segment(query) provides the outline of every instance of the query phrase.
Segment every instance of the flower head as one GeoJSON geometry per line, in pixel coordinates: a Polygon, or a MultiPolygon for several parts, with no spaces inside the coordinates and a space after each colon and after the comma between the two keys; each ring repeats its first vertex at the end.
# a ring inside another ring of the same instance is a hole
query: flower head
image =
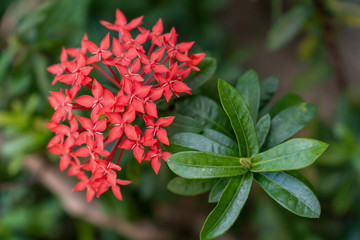
{"type": "Polygon", "coordinates": [[[174,120],[172,116],[158,118],[157,105],[157,100],[163,97],[169,102],[173,95],[178,97],[181,92],[190,94],[190,89],[183,81],[189,74],[191,70],[200,70],[197,66],[206,54],[192,54],[188,53],[194,42],[178,42],[178,36],[174,27],[169,33],[164,33],[163,23],[160,18],[150,30],[140,27],[143,17],[138,17],[129,22],[121,11],[117,8],[115,22],[100,21],[100,23],[110,30],[115,31],[115,35],[107,34],[99,44],[90,41],[85,33],[80,48],[63,48],[60,57],[60,63],[49,66],[48,71],[55,75],[52,85],[58,82],[66,83],[70,88],[56,92],[50,92],[49,101],[55,111],[50,122],[46,124],[55,134],[48,144],[49,151],[60,156],[60,171],[68,170],[68,174],[76,177],[80,180],[73,190],[87,190],[87,200],[91,201],[94,196],[98,197],[110,188],[115,196],[120,200],[122,199],[119,185],[128,185],[130,181],[118,179],[117,172],[121,170],[120,163],[123,149],[132,150],[135,158],[140,162],[144,160],[151,161],[152,167],[156,174],[160,171],[161,159],[166,160],[171,154],[162,150],[162,144],[169,145],[166,129],[174,120]],[[94,71],[98,71],[104,78],[95,80],[90,74],[94,71]],[[142,129],[134,123],[138,117],[144,122],[146,127],[142,129]],[[114,161],[115,151],[120,150],[118,159],[114,161]],[[141,32],[136,35],[131,31],[136,28],[141,32]],[[112,145],[112,149],[107,149],[108,145],[112,145]]]}

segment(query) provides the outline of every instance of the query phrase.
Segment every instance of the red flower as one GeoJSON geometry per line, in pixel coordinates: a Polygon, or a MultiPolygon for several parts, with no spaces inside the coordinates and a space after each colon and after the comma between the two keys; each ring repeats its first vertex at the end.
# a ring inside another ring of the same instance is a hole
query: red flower
{"type": "Polygon", "coordinates": [[[163,96],[168,102],[174,93],[177,97],[181,93],[190,93],[190,89],[182,80],[187,77],[192,69],[199,70],[197,66],[206,54],[187,54],[194,42],[178,43],[177,34],[173,27],[169,33],[164,33],[162,19],[158,20],[151,30],[140,27],[143,17],[139,17],[129,22],[121,11],[117,9],[115,23],[101,21],[102,25],[117,32],[111,42],[109,33],[104,37],[100,44],[95,44],[84,34],[80,48],[63,48],[60,57],[60,63],[49,66],[48,71],[55,75],[52,83],[61,82],[70,86],[64,91],[50,92],[49,101],[54,110],[51,121],[45,125],[56,134],[48,143],[49,151],[60,156],[60,167],[62,171],[68,168],[68,175],[75,176],[81,181],[74,186],[74,191],[87,190],[87,200],[91,201],[96,194],[97,198],[103,193],[111,189],[116,198],[121,199],[120,185],[128,185],[130,181],[118,179],[117,172],[121,170],[120,163],[124,149],[132,151],[135,158],[140,162],[144,160],[150,161],[155,172],[158,173],[161,165],[161,158],[165,160],[171,154],[161,149],[163,143],[168,146],[169,142],[165,128],[173,122],[174,117],[164,117],[158,118],[157,102],[163,96]],[[136,123],[139,118],[143,119],[147,128],[142,130],[136,123]],[[90,74],[93,70],[103,75],[96,80],[90,74]],[[130,31],[136,28],[141,31],[137,35],[130,31]],[[147,49],[147,41],[151,43],[147,49]],[[114,156],[119,156],[115,162],[114,156]],[[115,153],[120,147],[119,154],[115,153]]]}
{"type": "Polygon", "coordinates": [[[156,174],[159,172],[161,164],[161,158],[165,161],[171,154],[167,152],[165,152],[159,147],[159,143],[157,143],[152,146],[152,150],[147,151],[144,157],[144,160],[149,161],[151,160],[152,167],[156,174]]]}
{"type": "Polygon", "coordinates": [[[152,139],[156,134],[156,136],[160,142],[164,144],[169,145],[169,142],[166,131],[161,127],[164,127],[169,126],[173,121],[175,117],[174,116],[159,118],[157,122],[155,124],[155,121],[153,117],[148,116],[144,116],[145,123],[148,128],[149,129],[145,130],[144,135],[145,139],[152,139]]]}
{"type": "Polygon", "coordinates": [[[113,54],[109,51],[106,50],[110,47],[109,32],[102,41],[101,40],[100,47],[97,47],[93,42],[86,40],[84,41],[86,45],[86,46],[90,53],[95,54],[87,59],[86,63],[89,64],[103,60],[101,59],[106,59],[110,57],[113,54]]]}

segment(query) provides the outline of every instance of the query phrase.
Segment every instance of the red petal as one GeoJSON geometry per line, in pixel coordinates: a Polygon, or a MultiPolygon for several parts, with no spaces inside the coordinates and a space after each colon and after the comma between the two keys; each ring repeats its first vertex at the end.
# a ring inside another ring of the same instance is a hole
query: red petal
{"type": "Polygon", "coordinates": [[[153,117],[158,118],[157,109],[157,107],[155,103],[148,101],[145,104],[145,110],[148,115],[153,117]]]}
{"type": "Polygon", "coordinates": [[[112,186],[111,188],[114,195],[114,196],[120,200],[122,200],[122,196],[120,191],[120,187],[116,185],[112,185],[112,186]]]}
{"type": "Polygon", "coordinates": [[[122,185],[126,185],[131,184],[131,181],[127,180],[125,180],[117,179],[116,182],[117,184],[122,185]]]}
{"type": "Polygon", "coordinates": [[[155,124],[155,121],[153,117],[149,116],[143,116],[143,118],[145,122],[146,126],[153,126],[154,128],[155,124]]]}
{"type": "Polygon", "coordinates": [[[88,202],[91,202],[93,198],[95,195],[95,190],[91,187],[90,186],[87,190],[86,197],[88,202]]]}
{"type": "Polygon", "coordinates": [[[133,150],[134,156],[139,162],[141,162],[143,158],[144,150],[140,145],[136,145],[133,150]]]}
{"type": "Polygon", "coordinates": [[[94,126],[93,122],[89,119],[81,116],[78,116],[78,118],[82,127],[89,130],[93,130],[94,126]]]}
{"type": "Polygon", "coordinates": [[[123,25],[122,26],[126,24],[127,22],[125,15],[118,9],[116,9],[116,18],[115,23],[119,25],[123,25]]]}
{"type": "Polygon", "coordinates": [[[152,159],[151,164],[153,169],[156,174],[158,174],[159,170],[160,170],[161,162],[159,157],[157,156],[153,158],[152,159]]]}
{"type": "Polygon", "coordinates": [[[122,136],[123,132],[123,127],[120,126],[116,126],[114,127],[110,130],[109,135],[108,141],[110,142],[122,136]]]}
{"type": "Polygon", "coordinates": [[[109,33],[108,33],[101,42],[100,45],[100,49],[103,50],[103,51],[108,49],[110,44],[109,33]]]}
{"type": "Polygon", "coordinates": [[[174,91],[174,92],[178,92],[178,93],[182,92],[186,92],[190,90],[191,90],[186,84],[180,81],[175,81],[174,83],[173,81],[172,87],[174,91]]]}
{"type": "Polygon", "coordinates": [[[163,30],[163,25],[161,17],[153,27],[152,30],[153,33],[158,35],[161,34],[162,34],[163,30]]]}
{"type": "Polygon", "coordinates": [[[122,123],[122,118],[120,113],[111,112],[107,112],[105,113],[108,118],[109,119],[111,123],[118,124],[122,123]]]}
{"type": "Polygon", "coordinates": [[[73,191],[81,191],[86,189],[87,185],[85,182],[80,182],[76,184],[72,190],[73,191]]]}
{"type": "Polygon", "coordinates": [[[171,116],[167,117],[163,117],[161,118],[157,121],[157,125],[163,127],[168,126],[174,121],[175,117],[176,116],[171,116]]]}
{"type": "Polygon", "coordinates": [[[138,135],[135,127],[131,125],[127,125],[124,130],[125,130],[125,133],[128,138],[132,140],[137,141],[138,139],[138,135]]]}
{"type": "Polygon", "coordinates": [[[193,46],[194,42],[182,42],[184,43],[180,43],[177,45],[177,49],[181,52],[185,52],[187,51],[193,46]]]}
{"type": "Polygon", "coordinates": [[[133,74],[138,72],[141,66],[141,64],[140,59],[136,59],[132,65],[131,64],[130,70],[132,74],[133,72],[133,74]]]}
{"type": "Polygon", "coordinates": [[[105,131],[107,124],[107,119],[105,118],[97,122],[94,130],[97,132],[101,132],[105,131]]]}
{"type": "Polygon", "coordinates": [[[160,128],[156,131],[156,135],[160,142],[162,142],[164,144],[169,145],[169,142],[166,131],[164,129],[160,128]]]}
{"type": "Polygon", "coordinates": [[[166,161],[169,156],[170,158],[171,154],[168,152],[163,152],[161,157],[166,161]]]}
{"type": "Polygon", "coordinates": [[[103,98],[104,90],[102,86],[99,82],[94,79],[93,82],[92,91],[93,95],[95,98],[96,99],[100,99],[102,96],[103,98]]]}
{"type": "Polygon", "coordinates": [[[164,47],[162,48],[161,48],[158,50],[152,53],[151,57],[151,61],[152,63],[156,63],[156,62],[160,61],[163,56],[165,51],[165,47],[164,47]]]}
{"type": "Polygon", "coordinates": [[[127,29],[127,30],[131,30],[136,27],[142,23],[143,16],[139,16],[141,17],[136,18],[131,21],[126,25],[127,29]]]}
{"type": "Polygon", "coordinates": [[[120,144],[119,148],[127,149],[128,150],[132,148],[135,144],[136,142],[132,140],[128,139],[126,139],[120,144]]]}
{"type": "Polygon", "coordinates": [[[90,155],[89,150],[89,148],[87,147],[82,147],[78,149],[77,149],[74,154],[76,156],[82,157],[86,157],[90,155]]]}
{"type": "Polygon", "coordinates": [[[80,105],[88,108],[92,107],[95,101],[96,100],[92,97],[87,95],[83,95],[79,97],[73,100],[80,105]]]}
{"type": "Polygon", "coordinates": [[[97,45],[94,43],[88,40],[84,40],[84,43],[87,48],[88,49],[90,53],[96,53],[98,50],[99,49],[97,45]]]}

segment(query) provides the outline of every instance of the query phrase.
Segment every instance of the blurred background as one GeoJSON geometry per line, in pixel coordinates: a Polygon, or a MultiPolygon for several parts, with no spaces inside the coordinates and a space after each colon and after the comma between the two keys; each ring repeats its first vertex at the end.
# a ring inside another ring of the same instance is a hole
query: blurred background
{"type": "Polygon", "coordinates": [[[144,15],[144,27],[150,28],[161,16],[167,31],[174,25],[181,41],[196,41],[195,50],[216,58],[218,65],[216,78],[221,78],[230,82],[234,81],[246,70],[253,68],[264,78],[271,75],[277,75],[280,81],[275,100],[284,94],[297,93],[307,101],[320,106],[317,118],[301,132],[301,136],[317,138],[330,144],[326,154],[313,165],[302,172],[313,184],[322,206],[321,219],[304,219],[287,212],[269,198],[255,185],[238,221],[222,239],[312,239],[360,239],[360,66],[360,2],[355,0],[271,0],[267,1],[235,0],[120,0],[95,1],[87,0],[0,0],[0,159],[0,240],[49,239],[109,240],[142,238],[147,239],[197,239],[203,222],[214,205],[207,203],[207,194],[194,197],[176,196],[165,188],[173,175],[164,163],[157,177],[149,166],[141,166],[132,160],[126,167],[126,177],[134,183],[122,189],[124,200],[120,202],[109,192],[90,204],[85,203],[85,193],[71,193],[72,179],[59,172],[57,158],[47,153],[46,144],[53,135],[44,125],[50,118],[53,111],[47,101],[48,91],[54,89],[51,85],[52,76],[46,71],[46,67],[58,62],[62,46],[78,47],[85,31],[93,42],[99,42],[107,31],[98,22],[103,19],[112,22],[115,18],[115,9],[120,8],[129,19],[144,15]]]}

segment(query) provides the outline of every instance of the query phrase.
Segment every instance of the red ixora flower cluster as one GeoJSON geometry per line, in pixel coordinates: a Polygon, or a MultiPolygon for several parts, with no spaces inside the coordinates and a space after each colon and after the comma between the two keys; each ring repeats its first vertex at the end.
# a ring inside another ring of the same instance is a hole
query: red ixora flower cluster
{"type": "Polygon", "coordinates": [[[200,70],[196,67],[206,54],[187,54],[194,42],[177,43],[177,34],[174,27],[169,33],[163,33],[163,24],[160,18],[151,30],[140,27],[143,17],[139,17],[128,22],[122,12],[117,9],[115,23],[100,21],[105,27],[116,32],[116,37],[112,37],[112,46],[110,47],[110,33],[106,35],[99,46],[88,40],[86,33],[82,40],[80,48],[61,49],[60,63],[48,67],[48,71],[56,76],[52,83],[61,82],[69,85],[69,89],[52,92],[48,99],[55,111],[48,126],[56,134],[50,141],[48,145],[49,151],[60,156],[60,167],[62,171],[68,168],[68,174],[76,177],[80,180],[72,190],[87,190],[87,200],[91,201],[95,195],[98,197],[110,188],[118,199],[122,199],[119,185],[128,185],[130,181],[117,179],[117,172],[121,170],[119,164],[124,149],[132,150],[135,157],[140,163],[142,160],[151,161],[153,170],[158,173],[161,163],[160,159],[166,160],[171,154],[161,149],[161,144],[170,144],[164,127],[169,126],[174,120],[173,116],[158,118],[156,101],[163,96],[168,102],[174,93],[178,97],[181,92],[190,94],[190,89],[183,81],[189,74],[192,69],[200,70]],[[99,71],[105,78],[118,88],[117,93],[107,88],[97,80],[89,75],[94,70],[99,71]],[[137,117],[142,119],[146,126],[146,130],[142,131],[134,122],[137,117]],[[113,160],[117,148],[121,148],[117,160],[113,160]],[[137,28],[139,32],[136,37],[129,32],[137,28]],[[112,150],[108,151],[105,147],[112,142],[112,150]],[[92,95],[84,95],[82,88],[86,89],[92,95]],[[107,70],[100,68],[99,63],[107,70]],[[144,44],[148,45],[146,52],[144,44]]]}

